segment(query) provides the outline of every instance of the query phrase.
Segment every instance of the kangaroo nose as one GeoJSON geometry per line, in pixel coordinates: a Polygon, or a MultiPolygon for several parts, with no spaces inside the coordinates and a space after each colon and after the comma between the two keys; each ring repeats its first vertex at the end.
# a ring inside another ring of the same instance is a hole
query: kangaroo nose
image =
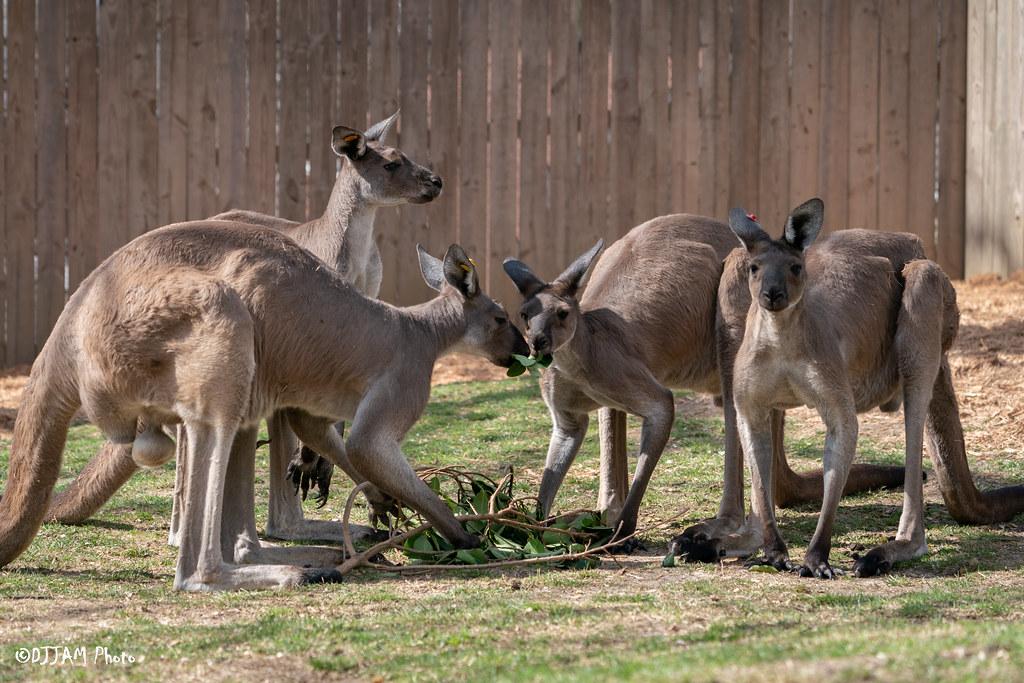
{"type": "Polygon", "coordinates": [[[762,292],[762,296],[770,309],[774,309],[776,305],[784,302],[787,294],[782,289],[776,288],[772,288],[762,292]]]}
{"type": "Polygon", "coordinates": [[[429,182],[435,186],[436,188],[441,189],[443,184],[441,178],[437,175],[433,175],[429,178],[429,182]]]}
{"type": "Polygon", "coordinates": [[[531,342],[534,352],[540,354],[547,350],[549,346],[549,341],[547,337],[542,335],[539,335],[532,338],[531,342]]]}

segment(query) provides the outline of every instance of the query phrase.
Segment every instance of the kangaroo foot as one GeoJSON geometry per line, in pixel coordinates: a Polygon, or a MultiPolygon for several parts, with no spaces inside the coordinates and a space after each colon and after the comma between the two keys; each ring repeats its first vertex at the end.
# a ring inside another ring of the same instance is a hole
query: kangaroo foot
{"type": "Polygon", "coordinates": [[[812,577],[822,579],[834,579],[838,578],[838,572],[831,567],[826,556],[824,557],[814,553],[808,553],[805,558],[804,564],[796,570],[799,576],[807,578],[812,577]]]}
{"type": "Polygon", "coordinates": [[[923,556],[927,553],[927,545],[925,541],[903,540],[893,540],[872,549],[863,556],[854,555],[855,564],[853,570],[854,577],[863,578],[883,575],[888,573],[900,562],[923,556]]]}
{"type": "Polygon", "coordinates": [[[239,565],[222,563],[219,568],[196,573],[190,576],[175,580],[174,589],[191,592],[207,592],[225,590],[280,588],[312,584],[342,582],[342,575],[334,568],[302,568],[286,565],[239,565]]]}
{"type": "Polygon", "coordinates": [[[721,547],[721,539],[710,537],[702,531],[688,534],[689,529],[672,539],[669,548],[671,554],[681,557],[685,562],[702,563],[716,563],[727,554],[725,549],[721,547]]]}
{"type": "Polygon", "coordinates": [[[306,500],[309,489],[314,486],[318,491],[313,499],[317,504],[317,508],[322,508],[328,500],[330,486],[334,465],[307,447],[303,445],[295,454],[287,469],[286,478],[291,480],[297,496],[301,490],[302,501],[306,500]]]}

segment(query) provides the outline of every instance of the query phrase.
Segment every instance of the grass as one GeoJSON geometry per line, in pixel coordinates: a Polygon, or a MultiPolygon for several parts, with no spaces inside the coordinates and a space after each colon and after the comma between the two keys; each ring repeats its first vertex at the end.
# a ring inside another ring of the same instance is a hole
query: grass
{"type": "MultiPolygon", "coordinates": [[[[643,507],[642,525],[687,512],[674,528],[647,536],[649,551],[582,572],[541,568],[405,577],[360,573],[343,584],[290,591],[188,595],[171,592],[175,552],[165,545],[174,472],[170,466],[139,474],[88,524],[77,527],[46,525],[27,552],[0,575],[0,680],[49,679],[97,680],[322,678],[328,680],[692,680],[1020,680],[1024,675],[1024,572],[1021,568],[1024,524],[964,528],[951,522],[932,483],[927,486],[930,554],[881,579],[826,582],[745,571],[740,565],[659,567],[668,538],[686,525],[714,513],[718,503],[722,440],[721,420],[690,417],[682,410],[643,507]],[[86,647],[86,665],[40,666],[16,662],[18,649],[48,646],[86,647]],[[94,660],[96,647],[134,658],[134,663],[112,664],[94,660]]],[[[458,464],[498,476],[506,464],[516,467],[519,490],[530,494],[539,480],[551,424],[533,381],[525,380],[454,384],[436,388],[428,411],[406,440],[405,451],[415,464],[458,464]]],[[[832,562],[848,570],[851,551],[883,541],[897,526],[902,494],[885,492],[844,499],[838,518],[832,562]]],[[[562,509],[594,505],[597,491],[596,423],[556,502],[562,509]]],[[[81,468],[99,445],[99,433],[89,425],[72,428],[61,484],[81,468]]],[[[817,517],[813,508],[782,511],[779,523],[795,557],[800,557],[817,517]]],[[[796,467],[817,465],[821,436],[788,443],[796,467]]],[[[991,459],[981,472],[989,482],[1012,479],[1021,463],[991,459]]],[[[257,491],[259,524],[265,523],[266,453],[259,454],[257,491]]],[[[309,514],[338,519],[346,494],[340,480],[326,509],[309,514]]],[[[900,455],[861,443],[861,459],[898,464],[900,455]]],[[[4,443],[0,479],[7,478],[4,443]]]]}

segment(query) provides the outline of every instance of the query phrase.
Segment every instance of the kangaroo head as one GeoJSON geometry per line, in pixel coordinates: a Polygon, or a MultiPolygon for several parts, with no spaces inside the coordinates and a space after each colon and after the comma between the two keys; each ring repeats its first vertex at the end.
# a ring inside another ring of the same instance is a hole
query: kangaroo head
{"type": "Polygon", "coordinates": [[[383,140],[398,116],[398,112],[363,132],[344,126],[335,126],[332,135],[332,148],[337,155],[348,159],[362,186],[362,195],[372,204],[378,206],[392,206],[407,203],[428,203],[440,195],[442,186],[442,179],[430,170],[409,159],[399,150],[384,144],[383,140]]]}
{"type": "Polygon", "coordinates": [[[761,227],[754,216],[739,208],[731,209],[729,216],[729,225],[747,250],[749,258],[748,281],[752,298],[766,311],[777,312],[796,304],[802,297],[806,280],[804,269],[805,250],[811,245],[821,230],[823,222],[824,205],[820,199],[814,198],[795,208],[787,219],[782,239],[773,240],[761,227]]]}
{"type": "Polygon", "coordinates": [[[417,249],[421,273],[427,285],[442,295],[457,299],[465,324],[465,332],[455,348],[484,358],[497,365],[508,367],[514,363],[513,354],[527,355],[529,350],[521,333],[510,321],[503,307],[481,291],[476,266],[459,245],[453,244],[448,249],[443,259],[436,259],[417,244],[417,249]]]}
{"type": "Polygon", "coordinates": [[[515,284],[523,297],[520,314],[525,326],[527,339],[533,353],[540,356],[556,352],[572,339],[575,334],[580,314],[577,294],[582,281],[603,246],[603,240],[599,240],[592,248],[578,258],[553,281],[548,283],[539,278],[525,263],[514,259],[506,259],[502,267],[515,284]]]}

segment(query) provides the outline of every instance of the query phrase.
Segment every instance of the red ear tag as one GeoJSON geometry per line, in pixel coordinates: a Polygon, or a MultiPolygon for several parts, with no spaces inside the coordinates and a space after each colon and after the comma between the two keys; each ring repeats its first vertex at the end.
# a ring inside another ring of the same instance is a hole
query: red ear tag
{"type": "Polygon", "coordinates": [[[756,216],[752,213],[747,213],[747,218],[755,222],[758,220],[756,216]]]}

